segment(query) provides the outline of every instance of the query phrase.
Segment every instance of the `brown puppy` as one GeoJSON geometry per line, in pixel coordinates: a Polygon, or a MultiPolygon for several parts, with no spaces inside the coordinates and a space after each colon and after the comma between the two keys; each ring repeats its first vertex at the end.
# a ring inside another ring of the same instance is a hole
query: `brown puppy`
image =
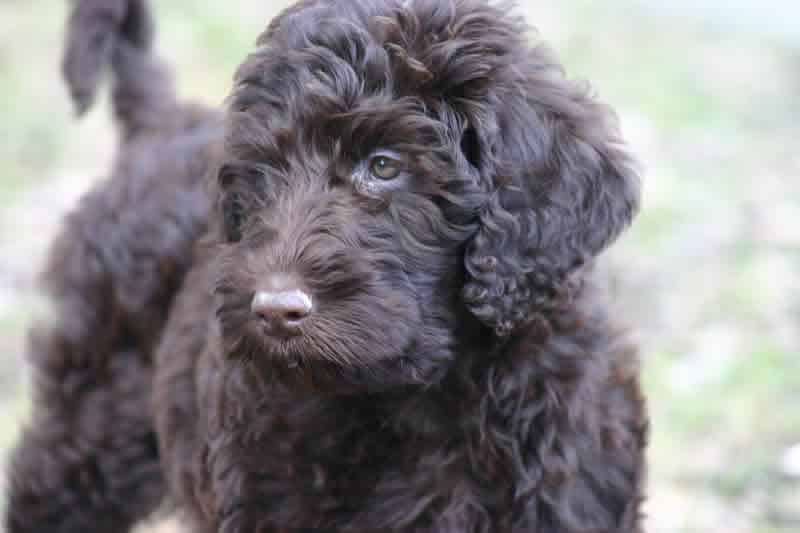
{"type": "Polygon", "coordinates": [[[37,393],[35,419],[13,459],[7,524],[10,533],[126,531],[169,493],[198,532],[248,533],[281,531],[594,532],[640,531],[646,425],[635,351],[607,315],[603,293],[592,284],[592,260],[626,228],[638,206],[639,182],[609,109],[591,98],[584,87],[566,79],[545,47],[529,45],[526,26],[505,10],[480,0],[305,0],[275,19],[240,69],[222,127],[216,113],[176,103],[164,72],[148,53],[152,29],[143,0],[78,0],[73,6],[65,73],[81,110],[90,103],[102,67],[110,63],[116,76],[115,106],[125,140],[112,179],[85,198],[56,244],[47,276],[59,308],[57,321],[43,328],[32,348],[37,393]]]}

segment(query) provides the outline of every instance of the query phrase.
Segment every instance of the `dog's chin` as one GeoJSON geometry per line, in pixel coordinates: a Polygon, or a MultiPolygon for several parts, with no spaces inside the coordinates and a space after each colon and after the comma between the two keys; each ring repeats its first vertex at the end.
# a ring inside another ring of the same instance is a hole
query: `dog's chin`
{"type": "Polygon", "coordinates": [[[274,336],[257,319],[239,324],[235,335],[231,332],[223,333],[221,350],[228,364],[239,365],[254,375],[258,382],[266,386],[278,386],[292,390],[321,393],[348,394],[378,392],[404,386],[429,384],[434,377],[430,368],[423,370],[411,357],[415,343],[413,338],[403,339],[392,349],[386,343],[372,347],[362,345],[350,347],[344,339],[339,343],[339,352],[326,352],[318,350],[319,340],[315,338],[313,328],[307,328],[295,335],[274,336]]]}

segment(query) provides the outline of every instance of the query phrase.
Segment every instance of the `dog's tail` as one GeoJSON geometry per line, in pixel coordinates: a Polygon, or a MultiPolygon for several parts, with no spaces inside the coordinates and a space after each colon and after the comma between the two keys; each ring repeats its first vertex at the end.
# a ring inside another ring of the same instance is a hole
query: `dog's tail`
{"type": "Polygon", "coordinates": [[[142,131],[157,127],[177,104],[174,88],[168,68],[152,53],[154,25],[148,0],[70,0],[71,7],[66,32],[66,41],[62,64],[62,72],[78,114],[84,114],[93,104],[102,77],[109,69],[113,79],[112,103],[115,116],[125,138],[129,138],[142,131]]]}

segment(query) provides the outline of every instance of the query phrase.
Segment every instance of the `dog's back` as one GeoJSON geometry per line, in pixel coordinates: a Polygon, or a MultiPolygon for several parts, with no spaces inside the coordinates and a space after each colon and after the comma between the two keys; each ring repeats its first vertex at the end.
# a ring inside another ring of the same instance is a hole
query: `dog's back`
{"type": "Polygon", "coordinates": [[[152,24],[145,0],[80,0],[72,2],[62,71],[79,114],[90,108],[103,75],[110,70],[113,78],[113,108],[120,135],[120,147],[110,177],[94,188],[68,217],[52,249],[43,281],[56,309],[52,320],[34,330],[27,356],[32,367],[35,404],[32,419],[11,459],[6,529],[9,533],[42,532],[127,531],[136,519],[153,510],[162,499],[163,488],[151,418],[151,353],[162,329],[174,295],[190,263],[193,243],[205,227],[209,205],[204,180],[221,127],[217,115],[200,107],[180,103],[175,97],[168,70],[152,54],[152,24]]]}

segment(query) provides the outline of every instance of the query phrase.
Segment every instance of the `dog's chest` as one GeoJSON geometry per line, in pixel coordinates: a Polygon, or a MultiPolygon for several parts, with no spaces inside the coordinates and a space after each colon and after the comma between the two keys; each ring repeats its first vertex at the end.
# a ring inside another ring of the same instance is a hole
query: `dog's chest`
{"type": "Polygon", "coordinates": [[[216,470],[219,474],[236,478],[231,490],[242,490],[241,500],[252,502],[251,514],[263,522],[291,528],[328,528],[339,531],[374,531],[386,524],[408,523],[412,531],[428,527],[447,506],[455,492],[464,490],[465,480],[474,476],[465,442],[453,429],[454,421],[445,422],[436,415],[421,417],[411,411],[388,416],[384,405],[361,400],[318,400],[300,401],[287,397],[276,397],[260,410],[257,427],[249,427],[249,436],[243,435],[231,442],[230,457],[237,463],[232,474],[230,461],[216,470]]]}

